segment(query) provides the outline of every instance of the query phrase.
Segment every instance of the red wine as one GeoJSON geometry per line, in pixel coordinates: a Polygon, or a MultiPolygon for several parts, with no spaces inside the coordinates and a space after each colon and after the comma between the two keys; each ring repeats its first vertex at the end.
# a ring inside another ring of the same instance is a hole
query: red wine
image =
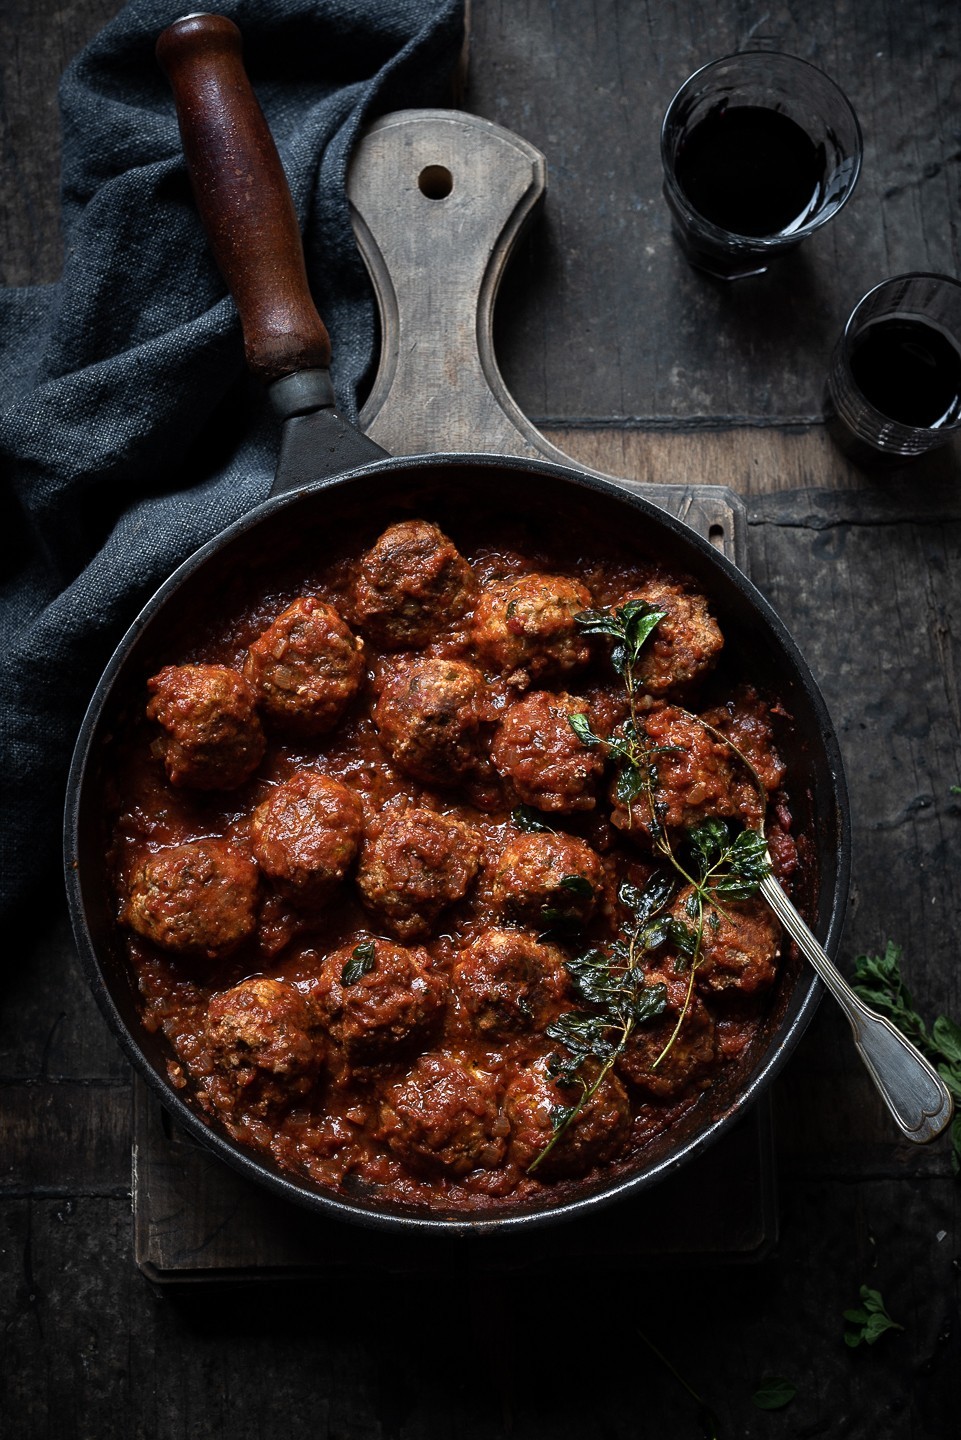
{"type": "Polygon", "coordinates": [[[850,362],[851,374],[857,386],[871,405],[891,420],[914,427],[936,428],[953,423],[961,414],[961,352],[954,338],[932,322],[916,316],[894,315],[870,321],[853,345],[850,362]]]}
{"type": "Polygon", "coordinates": [[[741,235],[761,237],[779,235],[812,210],[820,198],[826,169],[824,147],[815,144],[800,125],[781,112],[757,106],[732,106],[723,101],[713,107],[682,141],[675,160],[675,177],[692,207],[705,219],[723,229],[741,235]]]}

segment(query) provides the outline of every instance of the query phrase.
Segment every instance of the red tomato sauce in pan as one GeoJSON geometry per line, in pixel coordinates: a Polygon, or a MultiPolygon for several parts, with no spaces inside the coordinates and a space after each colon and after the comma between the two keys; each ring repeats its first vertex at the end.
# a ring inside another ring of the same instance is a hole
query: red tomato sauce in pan
{"type": "Polygon", "coordinates": [[[604,954],[632,922],[623,887],[639,892],[665,867],[643,796],[625,802],[608,740],[622,736],[629,705],[605,635],[588,634],[576,616],[640,599],[664,615],[639,653],[636,714],[657,771],[650,794],[677,849],[704,819],[765,830],[777,876],[788,885],[798,863],[776,734],[790,719],[727,665],[721,628],[689,577],[619,555],[581,553],[576,540],[466,527],[449,536],[427,517],[344,535],[304,570],[237,577],[212,610],[171,634],[142,694],[133,699],[115,747],[111,873],[145,1028],[167,1037],[170,1079],[193,1108],[255,1154],[332,1193],[474,1215],[542,1203],[631,1163],[742,1059],[764,1015],[779,971],[782,934],[758,897],[729,903],[706,916],[692,964],[690,891],[681,878],[658,911],[659,935],[632,956],[657,1004],[602,1076],[599,1058],[570,1075],[571,1056],[548,1029],[573,1012],[593,1013],[574,981],[572,961],[591,950],[604,954]],[[602,743],[584,743],[576,715],[602,743]]]}

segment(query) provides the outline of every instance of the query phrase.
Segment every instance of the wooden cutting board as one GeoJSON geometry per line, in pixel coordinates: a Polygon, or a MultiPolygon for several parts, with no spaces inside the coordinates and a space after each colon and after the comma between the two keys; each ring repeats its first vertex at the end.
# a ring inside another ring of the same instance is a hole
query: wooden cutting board
{"type": "MultiPolygon", "coordinates": [[[[546,191],[546,161],[532,145],[487,121],[454,111],[416,110],[389,115],[372,126],[356,149],[347,181],[356,234],[377,291],[382,337],[380,365],[360,422],[369,435],[393,454],[470,451],[574,463],[540,434],[519,410],[502,381],[492,346],[492,316],[497,289],[517,237],[546,191]]],[[[377,1233],[313,1215],[250,1185],[172,1124],[139,1076],[135,1081],[133,1193],[136,1260],[143,1272],[157,1283],[329,1276],[357,1269],[454,1271],[468,1267],[641,1264],[755,1260],[769,1251],[777,1233],[770,1109],[766,1096],[729,1136],[651,1191],[585,1219],[507,1239],[419,1238],[377,1233]]],[[[681,518],[738,563],[744,560],[744,519],[741,499],[725,487],[680,483],[654,486],[619,479],[681,518]]]]}

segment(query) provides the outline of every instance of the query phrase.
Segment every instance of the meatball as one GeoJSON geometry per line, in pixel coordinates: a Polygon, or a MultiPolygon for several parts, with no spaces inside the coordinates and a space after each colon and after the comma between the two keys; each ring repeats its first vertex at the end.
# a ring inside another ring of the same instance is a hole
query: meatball
{"type": "Polygon", "coordinates": [[[709,611],[706,598],[681,586],[652,578],[618,603],[618,609],[632,600],[644,600],[664,615],[642,647],[635,675],[640,685],[652,695],[659,695],[686,686],[713,667],[724,643],[723,634],[709,611]]]}
{"type": "Polygon", "coordinates": [[[359,689],[364,677],[363,642],[356,638],[333,607],[311,596],[295,600],[249,647],[243,671],[256,690],[264,714],[280,728],[296,735],[313,736],[332,730],[359,689]]]}
{"type": "Polygon", "coordinates": [[[483,664],[523,686],[568,675],[588,662],[591,652],[589,643],[574,618],[590,606],[592,596],[583,584],[564,577],[534,573],[492,583],[479,600],[472,620],[472,640],[483,664]]]}
{"type": "Polygon", "coordinates": [[[563,954],[556,946],[541,942],[534,934],[514,929],[491,928],[485,931],[459,954],[452,972],[453,989],[473,1031],[486,1040],[495,1042],[532,1029],[542,1031],[563,1007],[568,988],[563,954]]]}
{"type": "Polygon", "coordinates": [[[660,829],[677,830],[689,829],[711,816],[731,817],[738,811],[730,747],[715,739],[697,719],[672,706],[662,705],[639,717],[639,735],[651,765],[654,815],[651,811],[651,797],[645,788],[626,802],[618,776],[612,786],[612,824],[645,843],[660,829]]]}
{"type": "Polygon", "coordinates": [[[665,1005],[660,1014],[635,1027],[624,1051],[617,1061],[617,1069],[624,1078],[656,1098],[670,1099],[705,1088],[718,1053],[715,1021],[691,983],[690,972],[677,973],[667,968],[651,971],[646,978],[647,988],[663,986],[665,1005]]]}
{"type": "Polygon", "coordinates": [[[336,1041],[349,1065],[378,1064],[408,1052],[413,1045],[423,1043],[441,1019],[445,996],[443,981],[431,971],[431,962],[426,950],[405,948],[381,939],[369,939],[336,951],[324,962],[315,990],[315,1002],[331,1037],[336,1041]]]}
{"type": "Polygon", "coordinates": [[[494,1170],[504,1159],[508,1126],[502,1112],[499,1082],[495,1075],[455,1053],[439,1052],[422,1055],[406,1078],[389,1089],[381,1107],[378,1137],[413,1169],[460,1179],[479,1169],[494,1170]]]}
{"type": "Polygon", "coordinates": [[[604,871],[598,856],[582,841],[569,835],[549,833],[527,833],[513,836],[490,867],[489,889],[492,904],[505,917],[543,926],[553,923],[586,923],[595,911],[604,885],[604,871]]]}
{"type": "MultiPolygon", "coordinates": [[[[740,902],[724,899],[722,906],[705,906],[701,926],[700,952],[696,972],[696,985],[706,995],[732,994],[751,995],[769,987],[775,978],[782,934],[780,924],[761,898],[740,902]]],[[[679,923],[693,930],[694,924],[687,905],[693,892],[688,886],[679,893],[671,909],[671,916],[679,923]]]]}
{"type": "Polygon", "coordinates": [[[473,571],[451,541],[437,526],[419,519],[391,525],[360,560],[353,596],[354,615],[361,630],[383,648],[394,650],[425,645],[452,620],[462,617],[472,606],[477,587],[473,571]]]}
{"type": "Polygon", "coordinates": [[[160,947],[173,952],[204,954],[211,958],[229,953],[252,933],[256,924],[259,881],[257,866],[251,857],[223,839],[199,839],[145,855],[133,874],[122,918],[133,930],[160,947]]]}
{"type": "Polygon", "coordinates": [[[569,717],[574,714],[590,717],[587,701],[565,694],[536,691],[515,702],[507,708],[499,725],[491,749],[491,759],[499,774],[511,783],[522,801],[540,810],[551,813],[570,813],[594,809],[596,804],[595,786],[603,771],[604,762],[600,748],[586,746],[572,728],[569,717]]]}
{"type": "Polygon", "coordinates": [[[160,725],[163,731],[154,747],[163,761],[171,785],[202,790],[226,790],[236,788],[245,782],[262,761],[266,744],[256,705],[256,691],[240,673],[223,665],[199,665],[167,666],[147,682],[151,697],[145,714],[160,725]]]}
{"type": "Polygon", "coordinates": [[[733,758],[738,813],[748,826],[758,829],[763,818],[758,786],[769,796],[778,791],[784,779],[785,766],[775,747],[769,709],[751,687],[742,687],[729,702],[705,712],[703,719],[726,738],[747,761],[750,768],[733,758]]]}
{"type": "Polygon", "coordinates": [[[391,934],[404,941],[427,937],[441,911],[464,897],[474,880],[479,867],[478,839],[468,825],[426,809],[408,809],[390,817],[379,835],[364,847],[356,881],[364,902],[391,934]]]}
{"type": "Polygon", "coordinates": [[[211,997],[204,1028],[211,1058],[222,1082],[211,1086],[211,1096],[221,1109],[237,1109],[240,1102],[257,1110],[290,1102],[308,1092],[316,1078],[323,1058],[315,1020],[303,995],[288,982],[256,976],[211,997]]]}
{"type": "Polygon", "coordinates": [[[511,1158],[521,1169],[529,1171],[536,1161],[535,1176],[545,1181],[582,1176],[595,1165],[606,1163],[617,1155],[630,1132],[631,1114],[627,1094],[621,1081],[612,1073],[607,1075],[594,1094],[560,1134],[550,1150],[545,1151],[555,1134],[554,1122],[559,1113],[576,1104],[581,1092],[578,1086],[562,1086],[551,1076],[546,1057],[520,1070],[508,1086],[505,1096],[505,1111],[511,1127],[511,1158]]]}
{"type": "Polygon", "coordinates": [[[302,769],[277,786],[253,812],[251,826],[253,853],[262,870],[291,898],[322,903],[345,876],[358,851],[363,831],[363,808],[360,798],[346,784],[327,776],[302,769]]]}
{"type": "Polygon", "coordinates": [[[398,767],[411,777],[430,785],[451,786],[478,772],[481,767],[481,717],[478,709],[483,689],[483,677],[474,666],[457,660],[421,658],[398,663],[382,676],[373,717],[383,745],[398,767]]]}

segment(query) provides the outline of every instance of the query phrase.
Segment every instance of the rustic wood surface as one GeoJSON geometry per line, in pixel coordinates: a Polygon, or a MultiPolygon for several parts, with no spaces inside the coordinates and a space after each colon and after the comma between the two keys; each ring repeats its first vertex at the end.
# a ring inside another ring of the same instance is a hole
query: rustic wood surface
{"type": "MultiPolygon", "coordinates": [[[[844,749],[855,826],[854,883],[842,957],[902,943],[906,976],[924,1015],[961,1014],[955,918],[961,903],[961,703],[959,699],[961,472],[957,446],[883,481],[856,471],[836,453],[820,424],[820,388],[832,339],[857,296],[882,276],[913,268],[959,272],[958,99],[961,94],[961,14],[952,0],[814,0],[804,7],[707,0],[641,6],[629,0],[474,0],[466,108],[520,134],[547,157],[548,198],[501,290],[493,345],[510,395],[557,446],[589,466],[644,481],[721,483],[745,497],[750,571],[780,611],[820,680],[844,749]],[[768,278],[722,288],[688,270],[672,247],[659,194],[656,129],[672,91],[697,64],[748,43],[793,51],[821,64],[845,84],[865,128],[865,168],[855,196],[834,222],[768,278]]],[[[652,1341],[718,1416],[718,1435],[944,1438],[957,1432],[960,1362],[961,1199],[944,1143],[919,1151],[898,1140],[854,1057],[844,1022],[824,1004],[774,1094],[780,1206],[780,1243],[760,1265],[679,1273],[606,1263],[585,1279],[564,1267],[506,1278],[467,1257],[437,1273],[395,1275],[376,1266],[299,1286],[200,1287],[182,1295],[151,1286],[135,1267],[130,1198],[131,1078],[78,972],[66,919],[54,903],[18,966],[9,966],[0,1027],[1,1428],[5,1437],[323,1436],[381,1440],[703,1436],[698,1405],[644,1342],[652,1341]],[[843,1346],[841,1314],[865,1282],[879,1289],[905,1330],[857,1352],[843,1346]],[[787,1375],[799,1392],[783,1413],[757,1411],[750,1396],[763,1374],[787,1375]]],[[[58,275],[56,81],[65,63],[118,7],[98,0],[4,2],[0,12],[2,281],[48,283],[58,275]]]]}

